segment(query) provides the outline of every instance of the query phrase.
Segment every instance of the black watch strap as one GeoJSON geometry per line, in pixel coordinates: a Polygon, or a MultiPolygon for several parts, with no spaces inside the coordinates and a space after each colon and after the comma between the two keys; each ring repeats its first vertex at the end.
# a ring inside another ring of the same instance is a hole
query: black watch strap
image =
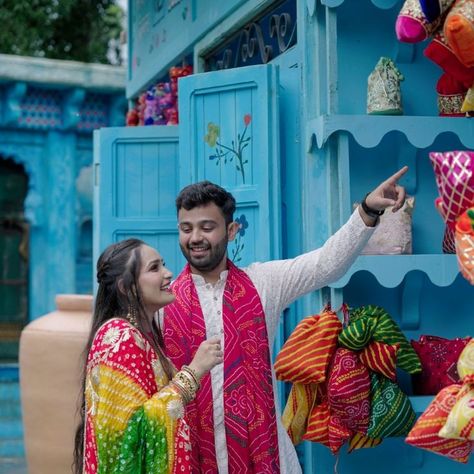
{"type": "Polygon", "coordinates": [[[380,217],[384,212],[384,210],[376,210],[372,208],[371,208],[367,205],[366,200],[367,196],[371,193],[367,193],[367,194],[364,198],[361,204],[362,208],[367,215],[371,217],[376,218],[380,217]]]}

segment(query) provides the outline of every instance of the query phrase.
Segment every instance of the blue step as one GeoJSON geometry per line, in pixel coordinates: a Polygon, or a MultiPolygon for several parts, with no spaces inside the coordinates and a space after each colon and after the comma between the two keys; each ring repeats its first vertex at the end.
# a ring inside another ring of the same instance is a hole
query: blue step
{"type": "Polygon", "coordinates": [[[0,457],[0,474],[28,474],[27,466],[25,458],[18,457],[8,458],[4,458],[0,457]]]}
{"type": "Polygon", "coordinates": [[[19,382],[19,367],[17,363],[0,363],[0,383],[5,382],[19,382]]]}
{"type": "Polygon", "coordinates": [[[0,458],[22,458],[25,456],[24,449],[23,439],[21,438],[19,439],[0,439],[0,458]]]}
{"type": "Polygon", "coordinates": [[[19,383],[0,382],[0,419],[5,418],[21,418],[21,411],[20,394],[19,383]]]}
{"type": "Polygon", "coordinates": [[[21,419],[15,418],[7,419],[9,418],[0,419],[0,440],[13,439],[22,438],[23,434],[23,429],[21,419]]]}
{"type": "MultiPolygon", "coordinates": [[[[10,363],[0,363],[0,474],[9,472],[4,463],[16,461],[17,465],[24,465],[22,459],[24,456],[23,431],[21,416],[21,411],[18,364],[10,363]]],[[[10,472],[17,472],[13,470],[10,472]]]]}

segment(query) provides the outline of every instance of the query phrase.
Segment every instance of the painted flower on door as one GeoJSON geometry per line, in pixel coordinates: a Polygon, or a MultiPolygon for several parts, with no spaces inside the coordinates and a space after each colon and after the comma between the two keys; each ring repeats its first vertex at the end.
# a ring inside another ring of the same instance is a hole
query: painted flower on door
{"type": "Polygon", "coordinates": [[[216,165],[219,165],[223,161],[224,164],[230,163],[234,163],[237,170],[241,174],[243,183],[245,184],[245,165],[248,164],[248,159],[244,159],[243,152],[248,146],[251,139],[250,135],[246,136],[252,118],[250,114],[245,114],[243,118],[244,126],[242,133],[237,133],[237,140],[232,140],[229,146],[219,141],[220,135],[220,126],[210,121],[207,128],[208,133],[205,135],[204,140],[211,148],[215,148],[215,153],[208,156],[210,160],[216,160],[216,165]]]}
{"type": "Polygon", "coordinates": [[[232,248],[232,262],[237,263],[242,260],[241,254],[244,248],[244,244],[243,239],[245,235],[246,229],[248,228],[249,224],[244,213],[241,216],[235,219],[236,223],[239,225],[239,229],[234,240],[234,248],[232,248]]]}

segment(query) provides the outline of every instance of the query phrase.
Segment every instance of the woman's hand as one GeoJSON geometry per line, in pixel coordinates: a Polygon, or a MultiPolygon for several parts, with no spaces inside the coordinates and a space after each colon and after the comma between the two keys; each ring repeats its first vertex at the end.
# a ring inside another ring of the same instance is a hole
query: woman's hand
{"type": "Polygon", "coordinates": [[[212,369],[216,365],[223,362],[223,351],[222,353],[220,338],[216,337],[202,342],[189,366],[196,374],[199,379],[212,369]]]}

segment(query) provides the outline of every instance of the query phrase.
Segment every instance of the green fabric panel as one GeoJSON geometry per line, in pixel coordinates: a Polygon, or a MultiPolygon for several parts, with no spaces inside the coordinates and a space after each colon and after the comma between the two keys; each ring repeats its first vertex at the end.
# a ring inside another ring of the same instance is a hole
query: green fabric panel
{"type": "Polygon", "coordinates": [[[352,350],[362,350],[371,340],[377,324],[377,318],[362,318],[350,323],[339,335],[338,340],[340,345],[352,350]]]}
{"type": "Polygon", "coordinates": [[[98,474],[168,474],[168,458],[166,432],[166,427],[155,420],[148,420],[141,406],[130,419],[124,432],[120,433],[107,430],[97,430],[98,474]]]}
{"type": "Polygon", "coordinates": [[[375,373],[371,373],[371,412],[367,436],[374,438],[380,438],[402,436],[406,436],[413,426],[416,419],[416,415],[406,394],[402,392],[398,385],[392,382],[387,378],[381,375],[375,373]]]}
{"type": "Polygon", "coordinates": [[[392,345],[399,344],[399,350],[397,354],[397,367],[406,371],[411,374],[422,372],[421,363],[416,353],[400,329],[387,312],[380,306],[369,305],[352,310],[349,319],[349,325],[343,330],[339,336],[339,343],[345,347],[355,350],[359,350],[366,346],[371,339],[375,341],[381,342],[392,345]]]}

